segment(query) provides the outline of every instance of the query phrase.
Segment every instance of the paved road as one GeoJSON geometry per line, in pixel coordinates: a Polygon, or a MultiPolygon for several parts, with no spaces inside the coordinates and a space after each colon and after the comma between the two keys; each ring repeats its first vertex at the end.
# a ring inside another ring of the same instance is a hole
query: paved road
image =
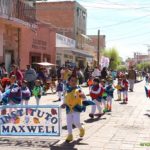
{"type": "MultiPolygon", "coordinates": [[[[135,84],[135,91],[131,93],[129,91],[129,103],[126,105],[120,104],[120,102],[116,101],[113,102],[113,111],[105,115],[100,119],[92,119],[94,120],[89,119],[88,114],[90,111],[90,107],[88,107],[87,111],[81,115],[81,119],[84,125],[86,130],[86,136],[82,139],[78,139],[78,130],[74,128],[74,140],[71,144],[64,143],[67,133],[65,119],[65,110],[62,111],[62,124],[63,126],[62,135],[60,138],[40,137],[0,137],[0,149],[6,150],[24,150],[28,149],[37,150],[50,150],[48,149],[55,150],[150,150],[150,100],[145,97],[144,86],[144,81],[139,83],[135,84]],[[145,144],[144,146],[141,144],[145,144]]],[[[41,103],[44,104],[59,104],[59,102],[52,102],[58,99],[56,95],[48,94],[47,96],[43,96],[41,103]]],[[[31,103],[34,104],[35,102],[34,98],[32,98],[31,103]]],[[[84,88],[85,93],[88,93],[88,89],[84,88]]],[[[116,99],[116,94],[115,97],[116,99]]]]}

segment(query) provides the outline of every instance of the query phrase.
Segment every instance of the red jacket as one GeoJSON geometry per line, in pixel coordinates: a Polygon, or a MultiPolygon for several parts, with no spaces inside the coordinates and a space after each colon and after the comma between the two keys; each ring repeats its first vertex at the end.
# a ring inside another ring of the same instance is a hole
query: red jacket
{"type": "Polygon", "coordinates": [[[101,86],[100,85],[96,86],[93,85],[90,90],[90,95],[92,99],[99,99],[97,98],[102,97],[103,91],[104,93],[104,88],[101,86]]]}
{"type": "Polygon", "coordinates": [[[128,81],[126,80],[122,80],[123,89],[126,90],[128,90],[128,81]]]}

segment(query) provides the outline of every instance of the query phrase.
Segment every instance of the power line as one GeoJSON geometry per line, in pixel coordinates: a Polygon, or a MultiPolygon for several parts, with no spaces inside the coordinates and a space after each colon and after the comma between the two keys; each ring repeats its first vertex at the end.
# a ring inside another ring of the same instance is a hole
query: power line
{"type": "Polygon", "coordinates": [[[123,21],[117,23],[104,26],[100,27],[88,28],[88,30],[92,30],[102,28],[108,28],[114,26],[120,25],[121,24],[128,23],[138,20],[145,18],[150,16],[150,14],[147,15],[133,19],[131,19],[123,21]]]}
{"type": "MultiPolygon", "coordinates": [[[[133,9],[135,8],[136,9],[136,8],[143,8],[143,6],[146,6],[146,7],[144,7],[144,8],[150,8],[147,6],[150,5],[150,3],[147,3],[147,4],[140,4],[140,6],[142,6],[142,7],[139,7],[139,5],[135,4],[135,3],[132,3],[132,5],[129,5],[129,3],[126,4],[124,3],[124,4],[123,3],[118,3],[118,2],[112,2],[108,0],[101,0],[105,2],[94,2],[92,1],[92,4],[98,5],[99,4],[101,5],[101,4],[105,4],[105,5],[113,5],[114,6],[116,5],[116,6],[125,6],[128,7],[127,9],[131,9],[133,7],[133,9]],[[134,6],[137,6],[137,7],[134,6]],[[133,6],[131,7],[131,6],[133,6]]],[[[87,1],[87,0],[79,0],[84,2],[91,3],[91,1],[87,1]]],[[[121,7],[120,9],[122,9],[121,7]]]]}
{"type": "Polygon", "coordinates": [[[115,41],[118,40],[116,41],[124,39],[132,38],[143,35],[150,34],[150,32],[147,32],[143,33],[130,36],[128,36],[116,39],[111,39],[107,41],[115,41]]]}

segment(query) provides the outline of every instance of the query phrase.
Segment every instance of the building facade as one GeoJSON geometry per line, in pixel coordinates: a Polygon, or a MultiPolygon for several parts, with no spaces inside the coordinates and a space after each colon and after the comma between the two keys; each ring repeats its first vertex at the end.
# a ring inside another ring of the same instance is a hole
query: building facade
{"type": "Polygon", "coordinates": [[[69,64],[73,66],[77,66],[81,68],[84,68],[87,64],[88,62],[93,60],[93,56],[92,55],[87,52],[89,51],[81,50],[76,48],[76,44],[75,40],[72,39],[62,35],[58,34],[56,34],[56,61],[57,65],[61,66],[67,64],[69,64]]]}
{"type": "Polygon", "coordinates": [[[36,13],[35,12],[35,8],[27,3],[27,1],[23,0],[0,0],[0,43],[0,62],[5,62],[6,68],[8,72],[10,68],[10,65],[13,63],[20,65],[20,55],[21,37],[21,33],[22,29],[28,28],[29,30],[34,25],[36,16],[35,18],[36,13]]]}
{"type": "Polygon", "coordinates": [[[21,36],[21,40],[20,57],[21,59],[20,64],[21,68],[25,69],[27,64],[32,64],[38,62],[47,62],[54,63],[55,65],[56,59],[56,32],[47,26],[47,25],[39,23],[34,31],[32,30],[26,29],[22,29],[21,36]]]}
{"type": "Polygon", "coordinates": [[[0,0],[0,63],[4,62],[7,70],[9,73],[11,64],[16,64],[20,67],[21,71],[25,69],[27,64],[31,64],[35,62],[45,61],[49,62],[54,63],[56,62],[55,57],[56,59],[56,34],[55,30],[52,30],[50,26],[36,21],[36,13],[33,1],[27,0],[0,0]]]}
{"type": "Polygon", "coordinates": [[[66,1],[62,2],[46,2],[36,3],[37,13],[37,19],[41,21],[46,22],[52,25],[56,30],[56,32],[60,34],[70,38],[76,40],[76,47],[81,49],[82,44],[84,37],[85,34],[86,36],[86,28],[87,16],[87,12],[85,8],[75,1],[66,1]]]}

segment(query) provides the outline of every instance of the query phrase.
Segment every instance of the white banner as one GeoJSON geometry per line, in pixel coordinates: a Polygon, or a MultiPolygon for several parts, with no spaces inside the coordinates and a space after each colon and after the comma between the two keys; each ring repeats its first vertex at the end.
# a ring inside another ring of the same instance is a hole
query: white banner
{"type": "Polygon", "coordinates": [[[107,67],[108,68],[109,67],[109,63],[110,61],[108,57],[106,57],[102,56],[101,59],[100,66],[101,64],[101,69],[104,69],[102,68],[107,67]]]}
{"type": "Polygon", "coordinates": [[[60,110],[59,106],[54,106],[48,105],[50,106],[44,106],[42,105],[37,107],[36,105],[32,106],[20,106],[14,105],[16,106],[1,106],[0,109],[1,113],[0,118],[0,135],[4,136],[60,136],[61,127],[60,120],[60,110]],[[12,109],[12,111],[9,110],[12,109]]]}
{"type": "Polygon", "coordinates": [[[56,33],[56,47],[66,47],[75,48],[76,47],[76,43],[75,40],[72,39],[62,35],[56,33]]]}

